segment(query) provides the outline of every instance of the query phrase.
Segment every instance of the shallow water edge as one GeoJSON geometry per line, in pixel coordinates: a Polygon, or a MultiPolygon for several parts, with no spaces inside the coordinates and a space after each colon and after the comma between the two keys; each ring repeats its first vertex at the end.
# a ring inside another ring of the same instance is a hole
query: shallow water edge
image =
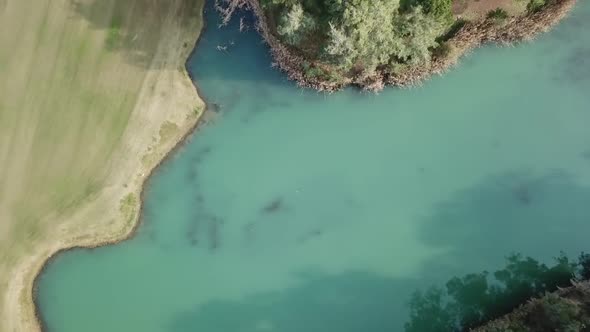
{"type": "MultiPolygon", "coordinates": [[[[442,272],[457,273],[467,269],[479,269],[479,263],[469,263],[477,252],[494,243],[476,240],[484,234],[505,237],[505,245],[480,260],[491,268],[506,249],[546,256],[548,250],[537,250],[533,241],[522,243],[524,229],[538,219],[545,231],[536,232],[540,240],[565,220],[568,225],[577,226],[587,209],[580,201],[586,191],[578,188],[588,176],[582,158],[588,137],[583,127],[587,98],[576,95],[587,81],[571,82],[571,91],[562,91],[555,82],[565,80],[571,57],[580,58],[586,51],[570,51],[552,58],[530,56],[546,53],[544,49],[561,50],[555,36],[512,50],[490,47],[465,62],[464,66],[424,88],[401,92],[391,88],[378,97],[350,90],[326,97],[296,88],[277,71],[269,68],[268,48],[260,46],[260,36],[253,31],[247,36],[221,29],[209,29],[191,65],[192,71],[223,119],[199,133],[199,137],[151,179],[141,229],[133,241],[93,252],[77,251],[52,264],[40,282],[40,308],[47,317],[48,328],[78,331],[94,320],[93,329],[161,331],[161,324],[172,324],[164,331],[220,330],[214,319],[236,313],[236,320],[267,328],[272,320],[285,332],[295,328],[285,320],[299,309],[297,300],[328,285],[324,300],[335,301],[330,292],[340,293],[347,283],[362,281],[370,292],[347,294],[367,300],[367,294],[413,288],[419,280],[430,281],[422,269],[437,261],[442,272]],[[269,321],[250,321],[241,311],[266,317],[265,295],[281,304],[269,321]],[[207,232],[212,216],[228,225],[218,242],[207,232]],[[550,90],[573,98],[561,113],[548,95],[550,90]],[[219,53],[214,45],[237,41],[233,52],[219,53]],[[239,234],[256,222],[256,238],[250,241],[239,234]],[[471,94],[472,98],[439,101],[442,95],[471,94]],[[459,84],[487,76],[495,78],[477,86],[459,84]],[[329,274],[298,274],[314,267],[329,274]],[[203,226],[195,245],[194,227],[203,226]],[[546,65],[556,69],[545,72],[537,69],[546,65]],[[542,82],[523,91],[528,82],[542,82]],[[359,122],[358,110],[367,108],[359,122]],[[558,200],[560,196],[574,199],[570,202],[558,200]],[[579,180],[567,176],[571,173],[582,176],[579,180]],[[103,324],[99,317],[113,317],[103,324]],[[556,169],[563,169],[565,175],[555,174],[556,169]],[[170,289],[171,280],[179,281],[170,289]],[[346,271],[365,272],[352,275],[346,271]],[[236,272],[245,276],[235,279],[236,272]]],[[[403,296],[388,302],[401,321],[403,296]]],[[[218,17],[215,12],[206,11],[210,23],[218,17]]],[[[325,307],[306,305],[318,313],[325,307]]],[[[354,310],[353,304],[341,308],[354,310]]],[[[384,321],[397,324],[393,318],[384,321]]]]}
{"type": "MultiPolygon", "coordinates": [[[[207,23],[203,16],[204,6],[205,0],[201,2],[200,16],[199,18],[202,22],[201,29],[193,33],[197,33],[197,37],[192,47],[189,52],[182,55],[184,63],[182,73],[187,79],[191,81],[195,94],[199,100],[203,101],[204,107],[187,130],[181,133],[179,138],[174,142],[172,146],[164,155],[149,171],[143,179],[139,189],[139,198],[135,207],[135,215],[122,232],[103,236],[108,237],[116,236],[115,238],[106,240],[99,239],[95,242],[83,245],[75,244],[59,249],[46,257],[38,270],[33,272],[34,276],[32,288],[32,299],[29,301],[33,309],[34,317],[38,330],[42,332],[47,331],[45,321],[39,306],[38,293],[39,280],[51,264],[61,255],[68,252],[80,249],[86,249],[90,250],[107,246],[115,245],[134,238],[142,223],[144,212],[144,207],[146,191],[152,178],[166,162],[187,144],[202,124],[205,118],[206,113],[209,112],[209,107],[200,90],[192,74],[188,69],[189,61],[196,51],[204,31],[205,31],[207,23]]],[[[181,48],[182,44],[177,46],[181,48]]]]}
{"type": "MultiPolygon", "coordinates": [[[[558,0],[545,6],[538,12],[510,18],[507,22],[499,25],[489,19],[485,19],[475,22],[469,22],[459,30],[457,34],[452,37],[447,42],[453,49],[452,53],[442,58],[434,58],[432,63],[427,66],[411,66],[398,73],[378,72],[369,76],[353,77],[346,77],[339,81],[335,82],[324,80],[318,77],[311,78],[305,75],[305,70],[302,66],[307,60],[289,50],[273,33],[258,0],[250,0],[242,1],[234,0],[238,7],[244,7],[252,11],[257,19],[257,29],[269,47],[273,58],[277,65],[287,76],[291,80],[295,81],[300,86],[321,91],[337,91],[351,85],[370,91],[381,91],[387,85],[399,87],[415,86],[437,74],[441,75],[450,70],[458,64],[459,60],[471,51],[485,44],[490,42],[502,45],[510,45],[520,42],[530,40],[542,33],[546,33],[565,18],[575,6],[577,0],[558,0]]],[[[232,16],[233,9],[227,15],[232,16]]]]}

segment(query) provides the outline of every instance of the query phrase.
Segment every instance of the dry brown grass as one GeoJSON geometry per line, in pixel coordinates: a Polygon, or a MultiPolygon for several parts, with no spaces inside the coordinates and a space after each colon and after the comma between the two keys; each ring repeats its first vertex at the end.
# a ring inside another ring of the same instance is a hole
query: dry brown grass
{"type": "Polygon", "coordinates": [[[498,8],[504,9],[508,14],[514,16],[522,14],[526,10],[527,0],[453,0],[453,13],[460,18],[471,20],[475,20],[486,17],[489,12],[498,8]]]}
{"type": "Polygon", "coordinates": [[[127,234],[136,220],[138,207],[133,208],[146,175],[196,122],[204,107],[182,67],[201,29],[202,1],[184,0],[155,1],[147,0],[0,0],[0,299],[0,332],[36,330],[31,293],[33,279],[47,257],[61,248],[117,239],[127,234]],[[154,156],[149,163],[142,163],[142,156],[149,153],[154,156]]]}

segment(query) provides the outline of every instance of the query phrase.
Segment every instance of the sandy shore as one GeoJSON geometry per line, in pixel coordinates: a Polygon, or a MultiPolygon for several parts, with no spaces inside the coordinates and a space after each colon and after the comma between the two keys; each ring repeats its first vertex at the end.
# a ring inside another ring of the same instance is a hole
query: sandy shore
{"type": "Polygon", "coordinates": [[[162,160],[193,131],[205,108],[185,68],[186,61],[193,49],[202,26],[202,20],[196,20],[187,26],[178,25],[176,10],[171,10],[162,32],[166,36],[160,44],[155,57],[151,63],[138,100],[119,148],[111,162],[112,171],[109,176],[105,188],[91,201],[83,205],[66,219],[59,219],[55,216],[46,216],[58,229],[36,245],[33,250],[10,271],[11,278],[3,299],[3,309],[0,315],[0,332],[13,332],[41,331],[34,304],[34,282],[47,261],[58,252],[74,247],[94,247],[123,240],[131,236],[139,221],[141,196],[145,181],[162,160]]]}

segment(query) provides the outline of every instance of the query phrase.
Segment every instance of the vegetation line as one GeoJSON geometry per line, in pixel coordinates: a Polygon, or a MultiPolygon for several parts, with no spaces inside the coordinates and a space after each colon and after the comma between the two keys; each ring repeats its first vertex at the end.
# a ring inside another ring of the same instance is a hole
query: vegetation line
{"type": "MultiPolygon", "coordinates": [[[[115,245],[131,239],[136,235],[141,223],[143,215],[145,198],[145,192],[148,183],[152,177],[159,169],[166,162],[180,149],[185,145],[190,137],[195,133],[203,118],[203,113],[207,111],[206,108],[199,116],[196,121],[183,135],[178,141],[150,171],[145,178],[141,186],[140,197],[139,201],[132,202],[139,208],[138,213],[135,213],[133,218],[127,222],[126,227],[130,227],[121,232],[120,237],[116,236],[107,240],[100,240],[94,243],[83,245],[72,245],[68,247],[60,249],[48,256],[40,269],[35,274],[33,285],[33,298],[35,318],[41,332],[46,332],[46,325],[39,309],[38,296],[38,281],[48,267],[59,255],[69,251],[81,249],[94,249],[106,246],[115,245]]],[[[187,77],[190,78],[190,74],[186,73],[187,77]]],[[[195,89],[197,90],[195,81],[195,89]]]]}
{"type": "MultiPolygon", "coordinates": [[[[540,33],[547,31],[567,15],[577,0],[531,0],[525,12],[511,17],[502,9],[497,9],[472,22],[449,19],[450,12],[439,17],[434,14],[422,14],[421,4],[412,12],[392,15],[401,17],[400,29],[408,29],[410,34],[393,32],[402,35],[402,41],[395,39],[391,42],[392,48],[401,50],[380,49],[375,44],[381,43],[388,38],[401,38],[380,35],[379,21],[368,27],[358,25],[342,32],[332,21],[324,22],[303,10],[299,11],[295,5],[289,7],[287,0],[268,1],[264,0],[216,0],[218,9],[224,17],[224,22],[228,22],[234,12],[240,8],[252,11],[258,20],[257,29],[269,46],[275,62],[272,66],[277,66],[301,86],[324,91],[334,91],[349,85],[355,85],[370,90],[379,91],[386,85],[404,87],[418,84],[435,74],[442,74],[458,63],[460,57],[469,51],[489,42],[507,45],[531,39],[540,33]],[[346,36],[362,28],[359,38],[375,38],[380,41],[368,41],[358,46],[346,36]],[[330,30],[321,38],[328,40],[309,40],[310,31],[330,30]],[[410,32],[419,28],[433,36],[439,35],[436,40],[412,40],[421,38],[422,33],[410,32]],[[285,12],[277,18],[288,23],[276,22],[274,11],[285,12]],[[268,2],[282,5],[264,5],[268,2]],[[438,22],[447,28],[437,27],[438,22]]],[[[346,8],[343,14],[328,16],[330,20],[334,18],[361,21],[376,13],[365,13],[361,3],[360,8],[346,8]],[[354,10],[363,12],[354,14],[354,10]]],[[[446,0],[430,0],[433,5],[446,0]]],[[[402,11],[402,7],[391,9],[397,13],[402,11]]],[[[323,1],[330,5],[339,1],[323,1]]],[[[323,3],[320,1],[307,1],[306,3],[323,3]]],[[[378,6],[377,2],[369,6],[378,6]]]]}
{"type": "MultiPolygon", "coordinates": [[[[201,123],[206,110],[206,106],[202,109],[192,109],[192,119],[186,118],[190,125],[189,127],[182,126],[183,131],[179,133],[174,133],[170,148],[164,151],[163,155],[152,165],[146,170],[147,174],[141,174],[142,179],[137,188],[139,192],[139,199],[135,199],[136,192],[129,194],[122,199],[120,208],[125,224],[115,233],[106,234],[101,238],[95,238],[90,240],[83,238],[72,244],[68,243],[63,247],[53,251],[32,271],[34,277],[32,284],[30,303],[32,307],[31,311],[26,310],[25,314],[31,312],[34,324],[29,328],[41,331],[47,331],[47,325],[39,310],[38,291],[39,279],[54,260],[61,254],[71,250],[84,249],[93,249],[105,246],[117,244],[130,239],[136,235],[142,221],[146,189],[148,182],[164,163],[186,144],[189,138],[194,134],[201,123]]],[[[184,61],[183,69],[179,70],[184,78],[192,83],[192,88],[196,99],[202,101],[197,84],[188,70],[188,62],[195,51],[201,37],[201,33],[204,28],[204,22],[197,31],[184,31],[183,35],[196,33],[198,37],[189,52],[183,50],[178,52],[178,59],[173,58],[174,54],[169,56],[168,60],[177,61],[184,61]]],[[[197,19],[202,21],[203,7],[203,1],[199,1],[199,11],[197,19]]],[[[181,50],[183,45],[172,42],[177,50],[181,50]]],[[[24,305],[29,306],[29,298],[24,305]]],[[[142,102],[141,97],[136,106],[142,102]]],[[[184,47],[190,46],[185,42],[184,47]]],[[[158,82],[150,82],[154,85],[158,82]]],[[[153,97],[148,95],[146,99],[153,97]]],[[[151,108],[158,105],[150,105],[151,108]]],[[[191,27],[196,25],[190,23],[191,27]]],[[[155,78],[160,79],[160,75],[155,78]]],[[[166,148],[167,144],[161,148],[166,148]]],[[[178,42],[182,41],[181,37],[178,42]]]]}

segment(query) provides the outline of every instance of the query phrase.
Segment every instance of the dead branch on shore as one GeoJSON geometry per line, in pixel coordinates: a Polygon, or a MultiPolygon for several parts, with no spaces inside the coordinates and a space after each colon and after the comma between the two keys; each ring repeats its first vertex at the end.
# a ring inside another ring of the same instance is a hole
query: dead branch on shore
{"type": "Polygon", "coordinates": [[[240,18],[239,31],[242,32],[248,30],[249,27],[248,26],[244,21],[244,18],[242,17],[240,18]]]}
{"type": "MultiPolygon", "coordinates": [[[[228,24],[232,17],[234,12],[238,9],[249,9],[250,0],[216,0],[214,5],[217,11],[219,11],[222,17],[222,27],[228,24]]],[[[242,19],[240,22],[240,31],[242,31],[242,19]]]]}

